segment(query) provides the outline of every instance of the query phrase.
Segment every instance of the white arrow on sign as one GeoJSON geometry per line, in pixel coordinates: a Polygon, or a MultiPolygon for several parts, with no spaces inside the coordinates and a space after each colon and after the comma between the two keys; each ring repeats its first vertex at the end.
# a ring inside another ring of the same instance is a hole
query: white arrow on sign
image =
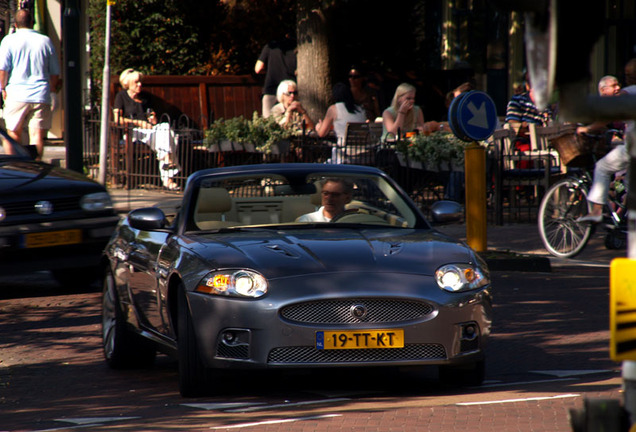
{"type": "Polygon", "coordinates": [[[472,101],[468,105],[468,109],[474,116],[467,122],[469,125],[485,129],[489,128],[485,102],[482,102],[479,108],[476,107],[472,101]]]}

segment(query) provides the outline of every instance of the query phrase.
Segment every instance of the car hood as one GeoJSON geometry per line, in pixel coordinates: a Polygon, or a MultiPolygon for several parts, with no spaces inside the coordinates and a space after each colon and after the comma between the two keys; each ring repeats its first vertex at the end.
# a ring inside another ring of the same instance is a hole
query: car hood
{"type": "Polygon", "coordinates": [[[69,183],[73,183],[73,188],[79,192],[84,188],[88,191],[94,190],[96,191],[105,189],[96,182],[89,180],[82,174],[69,170],[53,166],[49,164],[26,160],[10,159],[0,160],[0,188],[5,196],[12,193],[24,196],[24,194],[34,191],[53,190],[60,189],[66,187],[69,183]]]}
{"type": "Polygon", "coordinates": [[[208,265],[213,268],[252,268],[271,278],[323,272],[398,272],[432,274],[441,264],[473,261],[475,257],[469,247],[434,230],[398,229],[358,229],[338,227],[334,229],[260,230],[242,232],[209,234],[198,236],[195,249],[200,256],[209,258],[208,265]]]}

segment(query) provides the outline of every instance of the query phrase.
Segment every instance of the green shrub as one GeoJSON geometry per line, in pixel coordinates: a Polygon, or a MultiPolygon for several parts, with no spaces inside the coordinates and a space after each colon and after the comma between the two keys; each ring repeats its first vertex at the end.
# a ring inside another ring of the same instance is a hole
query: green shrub
{"type": "Polygon", "coordinates": [[[217,119],[205,133],[204,144],[209,147],[213,145],[218,144],[225,140],[241,144],[253,144],[257,150],[267,154],[271,153],[273,145],[281,141],[289,139],[298,134],[296,132],[286,129],[279,125],[273,117],[264,118],[254,112],[252,119],[248,120],[241,116],[228,119],[217,119]]]}

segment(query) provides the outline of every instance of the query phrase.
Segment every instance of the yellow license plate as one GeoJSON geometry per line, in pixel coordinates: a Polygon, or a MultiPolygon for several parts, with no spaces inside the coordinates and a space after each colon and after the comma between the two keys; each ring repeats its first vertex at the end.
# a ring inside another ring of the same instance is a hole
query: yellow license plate
{"type": "Polygon", "coordinates": [[[65,230],[35,233],[26,234],[24,240],[24,248],[30,248],[47,247],[54,246],[76,244],[82,242],[82,231],[79,229],[73,229],[71,230],[65,230]]]}
{"type": "Polygon", "coordinates": [[[324,349],[343,349],[400,348],[404,348],[404,331],[401,329],[389,329],[391,330],[379,329],[381,330],[343,331],[320,331],[316,332],[316,348],[321,350],[324,349]]]}

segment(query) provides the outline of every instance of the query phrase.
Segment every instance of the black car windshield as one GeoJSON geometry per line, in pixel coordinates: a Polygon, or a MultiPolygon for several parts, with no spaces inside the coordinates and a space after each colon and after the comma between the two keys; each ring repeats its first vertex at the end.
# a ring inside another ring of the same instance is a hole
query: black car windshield
{"type": "Polygon", "coordinates": [[[418,223],[420,218],[409,199],[384,178],[378,175],[364,174],[344,174],[315,173],[301,178],[288,178],[278,174],[245,175],[214,177],[202,180],[198,191],[194,193],[191,207],[190,228],[196,230],[216,230],[224,228],[255,226],[279,226],[283,224],[314,225],[325,223],[360,224],[370,227],[392,226],[398,228],[414,228],[418,223]]]}

